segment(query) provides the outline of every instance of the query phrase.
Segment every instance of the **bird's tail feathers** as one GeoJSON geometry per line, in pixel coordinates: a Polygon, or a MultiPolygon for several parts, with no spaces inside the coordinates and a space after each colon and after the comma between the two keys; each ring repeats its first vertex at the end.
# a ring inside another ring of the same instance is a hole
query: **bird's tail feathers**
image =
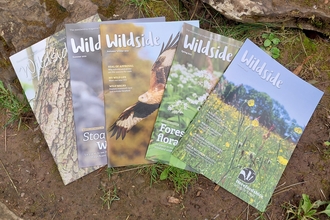
{"type": "Polygon", "coordinates": [[[116,135],[116,139],[117,141],[120,136],[121,136],[122,141],[125,138],[126,134],[128,131],[126,128],[122,127],[116,125],[116,121],[113,125],[112,124],[108,130],[108,132],[111,132],[112,130],[112,133],[110,137],[114,137],[112,136],[116,135]]]}

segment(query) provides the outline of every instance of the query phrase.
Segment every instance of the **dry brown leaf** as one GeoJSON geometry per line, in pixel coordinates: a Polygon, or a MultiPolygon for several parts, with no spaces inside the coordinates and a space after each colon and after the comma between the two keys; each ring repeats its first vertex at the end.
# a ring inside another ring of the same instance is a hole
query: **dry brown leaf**
{"type": "Polygon", "coordinates": [[[174,204],[179,204],[181,202],[180,199],[170,196],[168,198],[168,202],[174,204]]]}
{"type": "Polygon", "coordinates": [[[309,56],[304,59],[304,61],[292,72],[296,75],[299,75],[303,68],[303,65],[313,56],[309,56]]]}

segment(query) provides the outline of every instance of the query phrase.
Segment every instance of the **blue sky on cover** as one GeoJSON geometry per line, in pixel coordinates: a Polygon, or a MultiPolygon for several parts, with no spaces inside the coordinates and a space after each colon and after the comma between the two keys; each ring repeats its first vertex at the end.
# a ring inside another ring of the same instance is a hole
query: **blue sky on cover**
{"type": "MultiPolygon", "coordinates": [[[[198,21],[171,21],[169,22],[163,22],[151,23],[153,22],[145,23],[136,23],[136,26],[143,26],[145,30],[144,32],[147,36],[147,33],[152,32],[154,37],[158,36],[160,39],[161,45],[164,41],[165,45],[166,45],[172,33],[174,38],[175,37],[177,32],[180,32],[183,24],[185,22],[196,26],[198,25],[198,21]]],[[[150,50],[150,47],[141,48],[139,52],[139,56],[143,59],[147,59],[156,60],[159,54],[161,46],[156,50],[150,50]]]]}
{"type": "Polygon", "coordinates": [[[248,39],[246,41],[225,73],[225,77],[230,81],[237,85],[242,84],[250,86],[258,91],[268,93],[270,97],[276,100],[285,107],[286,110],[289,114],[291,119],[295,119],[300,126],[306,126],[321,97],[323,92],[296,76],[280,64],[256,45],[248,39]],[[258,73],[248,68],[245,64],[241,62],[241,58],[247,49],[249,54],[245,57],[249,58],[252,55],[261,61],[258,66],[261,66],[265,61],[266,65],[265,69],[272,70],[275,77],[277,73],[281,73],[279,79],[283,81],[283,83],[279,89],[271,83],[264,80],[260,77],[258,73]]]}

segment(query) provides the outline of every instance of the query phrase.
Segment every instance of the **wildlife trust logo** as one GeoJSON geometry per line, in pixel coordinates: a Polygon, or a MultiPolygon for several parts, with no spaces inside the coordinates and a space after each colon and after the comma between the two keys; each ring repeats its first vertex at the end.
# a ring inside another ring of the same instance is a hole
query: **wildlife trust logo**
{"type": "Polygon", "coordinates": [[[249,184],[254,182],[256,178],[256,174],[254,170],[250,168],[245,168],[241,170],[239,175],[238,178],[244,182],[249,184]]]}

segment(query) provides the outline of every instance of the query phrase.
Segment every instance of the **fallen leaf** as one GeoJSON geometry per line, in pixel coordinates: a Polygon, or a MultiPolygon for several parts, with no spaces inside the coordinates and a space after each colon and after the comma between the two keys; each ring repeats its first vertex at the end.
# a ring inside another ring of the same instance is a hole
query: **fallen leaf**
{"type": "Polygon", "coordinates": [[[307,82],[313,85],[317,83],[318,83],[318,81],[313,79],[314,80],[310,80],[307,82]]]}
{"type": "Polygon", "coordinates": [[[292,72],[296,75],[299,75],[302,70],[303,66],[312,56],[309,56],[304,59],[304,61],[292,72]]]}
{"type": "Polygon", "coordinates": [[[174,204],[179,204],[181,202],[180,199],[170,196],[168,198],[168,202],[174,204]]]}

